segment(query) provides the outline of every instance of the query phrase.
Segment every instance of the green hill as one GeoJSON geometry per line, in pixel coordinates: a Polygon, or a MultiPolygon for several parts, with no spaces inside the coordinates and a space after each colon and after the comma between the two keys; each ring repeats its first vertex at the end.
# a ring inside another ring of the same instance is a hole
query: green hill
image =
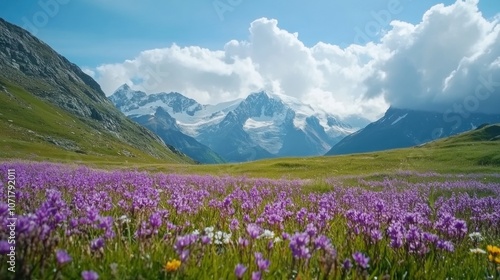
{"type": "Polygon", "coordinates": [[[281,158],[238,164],[228,164],[213,166],[199,166],[187,167],[182,165],[176,166],[166,166],[156,165],[142,166],[143,169],[192,173],[230,174],[245,175],[254,177],[287,178],[321,178],[345,175],[356,175],[378,173],[391,173],[399,171],[435,172],[444,173],[499,173],[500,167],[500,145],[499,136],[500,124],[482,126],[478,129],[416,147],[369,153],[337,156],[310,157],[298,158],[281,158]]]}
{"type": "Polygon", "coordinates": [[[70,162],[95,163],[99,165],[116,164],[129,162],[146,163],[184,163],[191,162],[183,156],[175,154],[159,142],[151,141],[151,137],[146,130],[140,128],[131,122],[122,132],[126,134],[128,138],[134,139],[138,145],[148,146],[151,151],[158,152],[152,155],[146,151],[136,148],[117,138],[115,134],[99,129],[97,124],[92,124],[93,121],[86,120],[78,117],[31,94],[22,88],[11,85],[4,80],[0,78],[0,159],[26,159],[40,161],[44,160],[70,162]]]}
{"type": "Polygon", "coordinates": [[[60,55],[44,43],[23,29],[0,19],[0,158],[15,158],[41,160],[75,160],[105,162],[111,161],[120,162],[132,161],[147,162],[193,163],[191,159],[164,144],[158,136],[128,119],[108,100],[98,84],[78,67],[60,55]]]}

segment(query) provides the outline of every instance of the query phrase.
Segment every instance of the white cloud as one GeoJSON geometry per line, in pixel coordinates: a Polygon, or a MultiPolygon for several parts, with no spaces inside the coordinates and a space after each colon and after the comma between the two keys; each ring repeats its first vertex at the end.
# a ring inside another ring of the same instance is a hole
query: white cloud
{"type": "Polygon", "coordinates": [[[458,1],[451,6],[437,5],[426,12],[421,23],[415,26],[403,23],[393,22],[393,28],[382,40],[382,44],[391,49],[392,55],[387,59],[383,59],[374,64],[375,72],[365,81],[368,89],[366,96],[370,97],[377,96],[382,94],[391,105],[397,107],[443,111],[453,109],[456,104],[469,107],[469,111],[480,111],[490,113],[500,113],[500,79],[500,68],[494,65],[494,61],[500,57],[500,26],[497,20],[491,22],[485,19],[478,10],[476,1],[458,1]],[[475,96],[477,87],[483,87],[480,91],[484,95],[475,96]],[[491,79],[490,85],[482,85],[484,79],[491,79]]]}
{"type": "Polygon", "coordinates": [[[352,45],[345,48],[321,42],[311,47],[305,46],[297,34],[278,28],[278,20],[262,18],[251,22],[248,41],[229,40],[222,50],[211,50],[196,46],[182,47],[175,45],[166,48],[143,51],[135,58],[122,63],[103,65],[95,69],[95,74],[104,91],[109,95],[124,82],[148,93],[164,91],[178,91],[202,103],[216,103],[246,96],[250,93],[261,89],[270,90],[295,97],[339,115],[361,114],[372,119],[381,115],[389,105],[406,108],[446,110],[454,103],[464,101],[481,84],[480,77],[491,82],[483,87],[489,90],[488,101],[477,109],[487,112],[494,110],[492,104],[499,104],[500,60],[500,26],[497,18],[487,21],[477,9],[477,1],[458,1],[451,6],[436,5],[426,12],[419,24],[415,25],[399,21],[392,21],[390,30],[385,33],[378,44],[352,45]]]}
{"type": "Polygon", "coordinates": [[[95,79],[95,71],[92,70],[92,69],[85,67],[83,67],[82,70],[84,73],[95,79]]]}

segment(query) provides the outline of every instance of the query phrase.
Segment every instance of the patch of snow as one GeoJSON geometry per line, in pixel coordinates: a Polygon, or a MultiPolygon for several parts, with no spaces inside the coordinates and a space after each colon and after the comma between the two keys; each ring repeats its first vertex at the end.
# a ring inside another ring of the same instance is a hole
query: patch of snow
{"type": "Polygon", "coordinates": [[[408,114],[407,112],[405,115],[399,117],[394,121],[390,124],[393,125],[394,125],[401,120],[405,118],[408,114]]]}
{"type": "Polygon", "coordinates": [[[136,109],[131,110],[126,112],[126,115],[150,115],[155,113],[158,107],[162,107],[163,108],[170,114],[172,114],[172,111],[170,107],[166,107],[168,106],[163,102],[159,100],[154,102],[145,105],[136,109]]]}
{"type": "Polygon", "coordinates": [[[271,93],[270,95],[268,92],[268,96],[275,99],[280,100],[286,105],[296,112],[297,115],[301,114],[304,115],[309,116],[314,115],[317,111],[315,110],[309,105],[302,102],[298,99],[293,97],[281,94],[271,93]]]}
{"type": "Polygon", "coordinates": [[[253,142],[254,142],[269,152],[273,154],[277,154],[281,148],[283,144],[282,134],[282,124],[285,117],[281,114],[276,114],[271,117],[262,115],[262,116],[247,119],[243,126],[243,130],[248,133],[253,142]]]}
{"type": "Polygon", "coordinates": [[[275,123],[271,120],[265,121],[258,121],[252,118],[249,118],[245,123],[243,127],[244,130],[248,130],[257,129],[265,127],[269,127],[273,125],[275,123]]]}

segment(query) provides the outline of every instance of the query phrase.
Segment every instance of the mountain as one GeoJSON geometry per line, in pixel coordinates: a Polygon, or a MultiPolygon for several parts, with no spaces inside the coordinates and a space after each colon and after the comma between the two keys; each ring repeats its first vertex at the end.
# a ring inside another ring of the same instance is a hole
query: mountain
{"type": "Polygon", "coordinates": [[[128,119],[108,100],[98,84],[78,67],[56,52],[47,45],[21,28],[0,19],[0,143],[1,157],[16,157],[45,158],[46,156],[70,159],[91,158],[96,161],[111,160],[119,161],[130,160],[168,162],[193,162],[189,158],[175,150],[171,150],[158,136],[128,119]]]}
{"type": "Polygon", "coordinates": [[[132,90],[128,85],[124,84],[111,95],[109,99],[118,109],[127,114],[130,119],[154,132],[164,141],[178,150],[200,163],[224,163],[224,159],[205,145],[199,142],[194,138],[182,132],[175,119],[170,115],[173,114],[179,117],[184,114],[189,117],[201,110],[204,107],[192,99],[187,98],[178,93],[164,93],[148,95],[144,92],[132,90]]]}
{"type": "Polygon", "coordinates": [[[202,163],[214,164],[215,163],[225,163],[224,159],[208,147],[202,144],[195,139],[181,132],[174,119],[170,115],[170,114],[161,107],[158,107],[154,115],[135,115],[129,116],[130,119],[147,128],[156,134],[167,143],[196,161],[202,163]]]}
{"type": "Polygon", "coordinates": [[[450,136],[476,128],[481,125],[487,123],[496,123],[500,122],[500,115],[494,115],[478,113],[471,113],[465,118],[458,118],[458,116],[451,116],[438,112],[422,111],[394,108],[390,107],[383,117],[375,122],[370,124],[363,129],[353,134],[346,137],[334,146],[326,155],[335,155],[368,152],[415,146],[437,139],[450,136]]]}
{"type": "MultiPolygon", "coordinates": [[[[156,112],[157,108],[162,107],[175,121],[175,129],[194,138],[230,162],[239,162],[266,158],[288,156],[303,156],[322,155],[345,136],[357,130],[333,115],[320,110],[316,110],[296,99],[286,96],[261,92],[253,93],[243,100],[236,100],[214,105],[203,105],[178,93],[165,93],[147,94],[143,92],[131,90],[129,86],[123,85],[109,98],[121,111],[134,120],[145,120],[147,116],[153,116],[156,112]]],[[[363,124],[363,119],[359,118],[358,122],[363,124]]]]}
{"type": "Polygon", "coordinates": [[[335,143],[355,130],[348,125],[339,121],[334,116],[312,108],[291,97],[261,92],[251,94],[234,109],[227,114],[221,122],[201,132],[198,138],[201,142],[206,143],[213,149],[229,160],[238,162],[273,157],[300,156],[310,156],[323,154],[335,143]]]}

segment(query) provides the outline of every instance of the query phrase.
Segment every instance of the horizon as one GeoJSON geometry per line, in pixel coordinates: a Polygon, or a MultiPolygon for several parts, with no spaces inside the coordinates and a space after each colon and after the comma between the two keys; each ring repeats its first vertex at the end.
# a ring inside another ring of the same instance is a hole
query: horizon
{"type": "Polygon", "coordinates": [[[149,93],[166,92],[178,92],[203,104],[213,104],[243,98],[254,92],[263,91],[290,96],[323,110],[329,110],[340,116],[361,115],[373,120],[381,116],[389,106],[413,109],[455,110],[457,104],[475,111],[498,113],[494,105],[500,103],[500,74],[499,11],[490,1],[429,1],[416,3],[404,0],[375,1],[361,5],[355,2],[328,3],[324,1],[316,5],[309,5],[296,14],[298,1],[288,2],[283,11],[282,2],[264,5],[260,2],[237,1],[230,5],[224,1],[213,1],[201,4],[204,12],[196,10],[188,3],[169,2],[157,7],[117,1],[77,3],[67,0],[49,0],[32,3],[2,3],[1,17],[28,30],[80,67],[97,81],[108,97],[122,84],[126,83],[133,89],[149,93]],[[178,12],[170,15],[167,19],[153,17],[167,7],[178,12]],[[301,14],[313,13],[317,18],[300,17],[301,14]],[[95,13],[87,18],[80,15],[95,13]],[[442,29],[443,22],[449,24],[442,29]]]}

